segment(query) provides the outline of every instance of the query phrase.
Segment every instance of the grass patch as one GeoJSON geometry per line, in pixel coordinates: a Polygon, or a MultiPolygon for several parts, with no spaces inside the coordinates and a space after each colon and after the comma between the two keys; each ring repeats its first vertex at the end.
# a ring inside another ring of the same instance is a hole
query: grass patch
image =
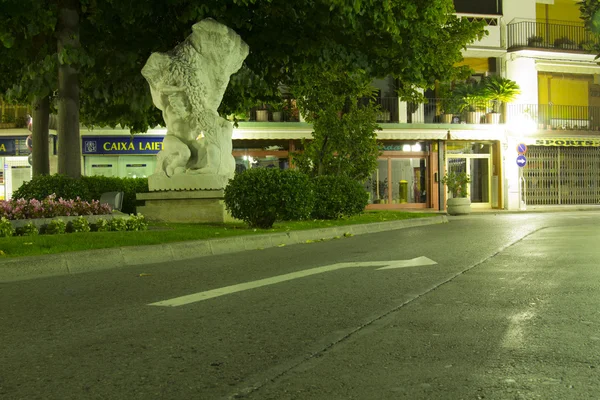
{"type": "Polygon", "coordinates": [[[437,215],[429,213],[409,212],[386,210],[376,211],[367,211],[360,215],[338,220],[315,220],[276,222],[272,229],[261,230],[248,228],[244,223],[207,224],[150,223],[148,231],[104,232],[72,233],[56,235],[18,236],[7,238],[0,238],[0,257],[17,257],[59,253],[84,250],[130,246],[150,245],[164,243],[220,238],[244,235],[251,235],[298,230],[302,230],[407,219],[429,217],[437,215]]]}

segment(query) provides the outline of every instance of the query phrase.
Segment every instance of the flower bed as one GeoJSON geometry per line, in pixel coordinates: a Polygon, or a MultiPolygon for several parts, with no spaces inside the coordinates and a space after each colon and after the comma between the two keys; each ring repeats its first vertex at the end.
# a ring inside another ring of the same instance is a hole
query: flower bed
{"type": "Polygon", "coordinates": [[[62,217],[96,215],[108,215],[112,213],[112,208],[107,204],[102,204],[96,200],[89,202],[81,200],[78,196],[75,200],[65,200],[60,198],[56,201],[56,195],[52,194],[41,201],[34,199],[29,200],[21,199],[14,199],[0,202],[0,218],[3,217],[9,220],[18,220],[62,217]]]}

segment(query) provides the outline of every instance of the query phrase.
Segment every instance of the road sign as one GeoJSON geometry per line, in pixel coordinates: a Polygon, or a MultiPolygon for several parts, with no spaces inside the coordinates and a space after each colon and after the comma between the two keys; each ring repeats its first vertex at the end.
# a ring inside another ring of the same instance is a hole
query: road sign
{"type": "Polygon", "coordinates": [[[516,160],[517,164],[519,167],[523,167],[525,166],[527,161],[525,156],[523,155],[519,155],[516,160]]]}
{"type": "Polygon", "coordinates": [[[526,144],[522,143],[519,143],[517,147],[517,151],[520,155],[524,155],[527,151],[527,147],[526,144]]]}
{"type": "Polygon", "coordinates": [[[300,278],[313,275],[341,269],[349,268],[380,267],[376,270],[387,270],[401,268],[435,265],[437,262],[423,256],[407,260],[398,260],[367,262],[356,262],[340,263],[309,269],[249,282],[229,286],[170,299],[149,304],[147,305],[158,306],[176,307],[217,297],[256,288],[300,278]]]}

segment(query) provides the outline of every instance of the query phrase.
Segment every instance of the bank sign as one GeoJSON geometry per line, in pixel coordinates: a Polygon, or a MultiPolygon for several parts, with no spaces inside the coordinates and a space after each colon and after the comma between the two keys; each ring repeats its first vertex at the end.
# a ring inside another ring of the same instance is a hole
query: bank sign
{"type": "Polygon", "coordinates": [[[15,139],[7,139],[4,138],[0,139],[0,155],[16,155],[16,150],[17,148],[15,139]]]}
{"type": "Polygon", "coordinates": [[[135,135],[131,137],[121,136],[82,136],[82,155],[111,154],[117,155],[120,154],[156,154],[162,150],[164,136],[141,136],[135,135]]]}

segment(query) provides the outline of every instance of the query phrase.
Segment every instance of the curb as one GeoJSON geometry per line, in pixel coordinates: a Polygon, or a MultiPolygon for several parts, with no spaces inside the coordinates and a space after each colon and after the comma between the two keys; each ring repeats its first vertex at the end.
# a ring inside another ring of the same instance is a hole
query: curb
{"type": "Polygon", "coordinates": [[[4,260],[0,262],[0,283],[38,278],[73,274],[153,263],[193,259],[206,256],[217,255],[303,243],[313,241],[330,239],[350,234],[357,235],[436,224],[449,223],[446,215],[439,216],[368,224],[350,225],[329,228],[305,230],[227,238],[168,243],[156,245],[122,247],[81,251],[48,255],[23,257],[4,260]]]}

